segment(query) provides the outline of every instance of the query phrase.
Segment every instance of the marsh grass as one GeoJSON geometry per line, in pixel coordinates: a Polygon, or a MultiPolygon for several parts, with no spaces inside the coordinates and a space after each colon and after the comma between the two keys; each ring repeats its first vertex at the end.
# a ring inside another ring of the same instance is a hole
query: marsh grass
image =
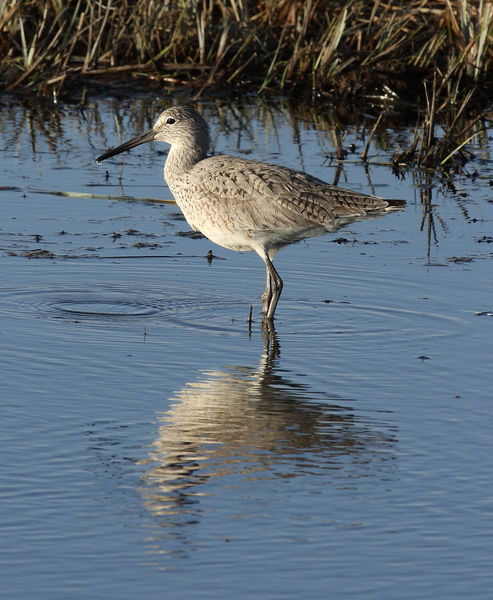
{"type": "Polygon", "coordinates": [[[414,131],[414,137],[410,146],[395,153],[393,157],[393,165],[394,171],[398,171],[400,167],[412,164],[430,168],[448,170],[452,168],[459,169],[468,162],[472,155],[468,146],[474,139],[485,132],[485,113],[472,109],[475,89],[470,87],[465,94],[459,94],[458,88],[454,90],[451,96],[447,96],[447,101],[440,104],[440,99],[444,97],[443,83],[438,84],[435,76],[430,86],[424,85],[425,106],[418,114],[418,118],[414,131]]]}
{"type": "Polygon", "coordinates": [[[39,93],[61,89],[69,83],[113,79],[146,79],[158,85],[191,85],[198,90],[221,85],[247,86],[258,91],[275,90],[308,91],[312,94],[357,94],[379,89],[384,83],[399,92],[420,88],[422,79],[430,81],[434,73],[444,80],[443,91],[451,92],[457,80],[477,82],[490,75],[492,63],[493,3],[480,0],[401,0],[389,2],[361,0],[273,0],[253,3],[246,0],[103,0],[94,3],[81,0],[0,0],[0,73],[7,90],[29,89],[39,93]]]}

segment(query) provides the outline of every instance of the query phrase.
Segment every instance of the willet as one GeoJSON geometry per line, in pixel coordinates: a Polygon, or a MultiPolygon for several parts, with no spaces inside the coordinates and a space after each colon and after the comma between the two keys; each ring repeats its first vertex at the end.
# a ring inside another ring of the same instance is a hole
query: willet
{"type": "Polygon", "coordinates": [[[278,250],[287,245],[309,237],[335,231],[347,223],[400,208],[406,203],[400,200],[387,200],[334,186],[303,172],[280,166],[227,155],[208,156],[210,139],[208,126],[202,116],[191,107],[179,106],[169,108],[162,112],[150,130],[108,151],[97,158],[99,162],[149,141],[163,141],[171,146],[164,167],[164,178],[191,228],[202,233],[210,240],[224,247],[239,251],[256,251],[266,265],[266,287],[262,297],[264,316],[267,321],[272,321],[282,290],[283,282],[272,262],[278,250]]]}

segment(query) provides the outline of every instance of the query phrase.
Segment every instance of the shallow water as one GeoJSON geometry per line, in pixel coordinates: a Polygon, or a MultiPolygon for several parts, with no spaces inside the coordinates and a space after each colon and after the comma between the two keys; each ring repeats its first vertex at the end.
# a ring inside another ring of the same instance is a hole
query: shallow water
{"type": "MultiPolygon", "coordinates": [[[[346,160],[339,185],[408,201],[405,211],[351,225],[332,236],[311,239],[282,251],[275,262],[286,283],[277,314],[275,338],[261,330],[259,297],[264,283],[263,265],[256,255],[231,252],[185,234],[189,229],[174,205],[127,198],[171,199],[161,174],[165,145],[143,146],[98,167],[93,157],[148,127],[163,105],[150,97],[131,100],[97,99],[81,111],[72,106],[32,107],[5,98],[0,108],[1,187],[0,196],[0,362],[2,366],[1,474],[2,542],[0,557],[2,587],[7,598],[297,598],[490,598],[492,583],[492,333],[493,323],[491,161],[487,146],[467,168],[481,177],[457,177],[454,192],[416,174],[397,179],[384,164],[408,131],[389,131],[373,145],[366,170],[355,153],[346,160]],[[246,321],[251,303],[255,322],[250,333],[246,321]]],[[[327,180],[333,179],[331,131],[296,118],[281,105],[224,106],[206,102],[201,107],[214,130],[214,149],[304,169],[327,180]]],[[[364,126],[348,127],[344,145],[364,146],[364,126]]]]}

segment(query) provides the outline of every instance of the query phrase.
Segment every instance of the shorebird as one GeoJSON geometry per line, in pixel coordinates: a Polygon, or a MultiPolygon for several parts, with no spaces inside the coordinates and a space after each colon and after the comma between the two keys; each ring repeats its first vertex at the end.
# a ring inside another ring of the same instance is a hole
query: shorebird
{"type": "Polygon", "coordinates": [[[272,322],[284,283],[272,263],[276,253],[284,246],[314,236],[336,231],[345,224],[374,215],[380,215],[402,207],[406,203],[401,200],[388,200],[336,187],[306,173],[282,166],[226,155],[208,156],[210,141],[208,124],[197,111],[187,106],[177,106],[163,110],[150,130],[106,152],[96,159],[98,163],[118,154],[150,141],[163,141],[171,146],[164,167],[164,179],[191,228],[200,232],[218,245],[237,251],[255,251],[266,264],[266,287],[262,297],[265,321],[272,322]]]}

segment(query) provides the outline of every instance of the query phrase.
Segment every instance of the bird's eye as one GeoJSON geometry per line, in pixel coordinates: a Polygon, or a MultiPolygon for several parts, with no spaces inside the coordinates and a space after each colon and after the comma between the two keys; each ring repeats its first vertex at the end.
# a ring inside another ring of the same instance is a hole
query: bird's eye
{"type": "Polygon", "coordinates": [[[175,123],[177,121],[174,118],[170,117],[169,116],[166,120],[166,124],[170,124],[170,125],[175,123]]]}

